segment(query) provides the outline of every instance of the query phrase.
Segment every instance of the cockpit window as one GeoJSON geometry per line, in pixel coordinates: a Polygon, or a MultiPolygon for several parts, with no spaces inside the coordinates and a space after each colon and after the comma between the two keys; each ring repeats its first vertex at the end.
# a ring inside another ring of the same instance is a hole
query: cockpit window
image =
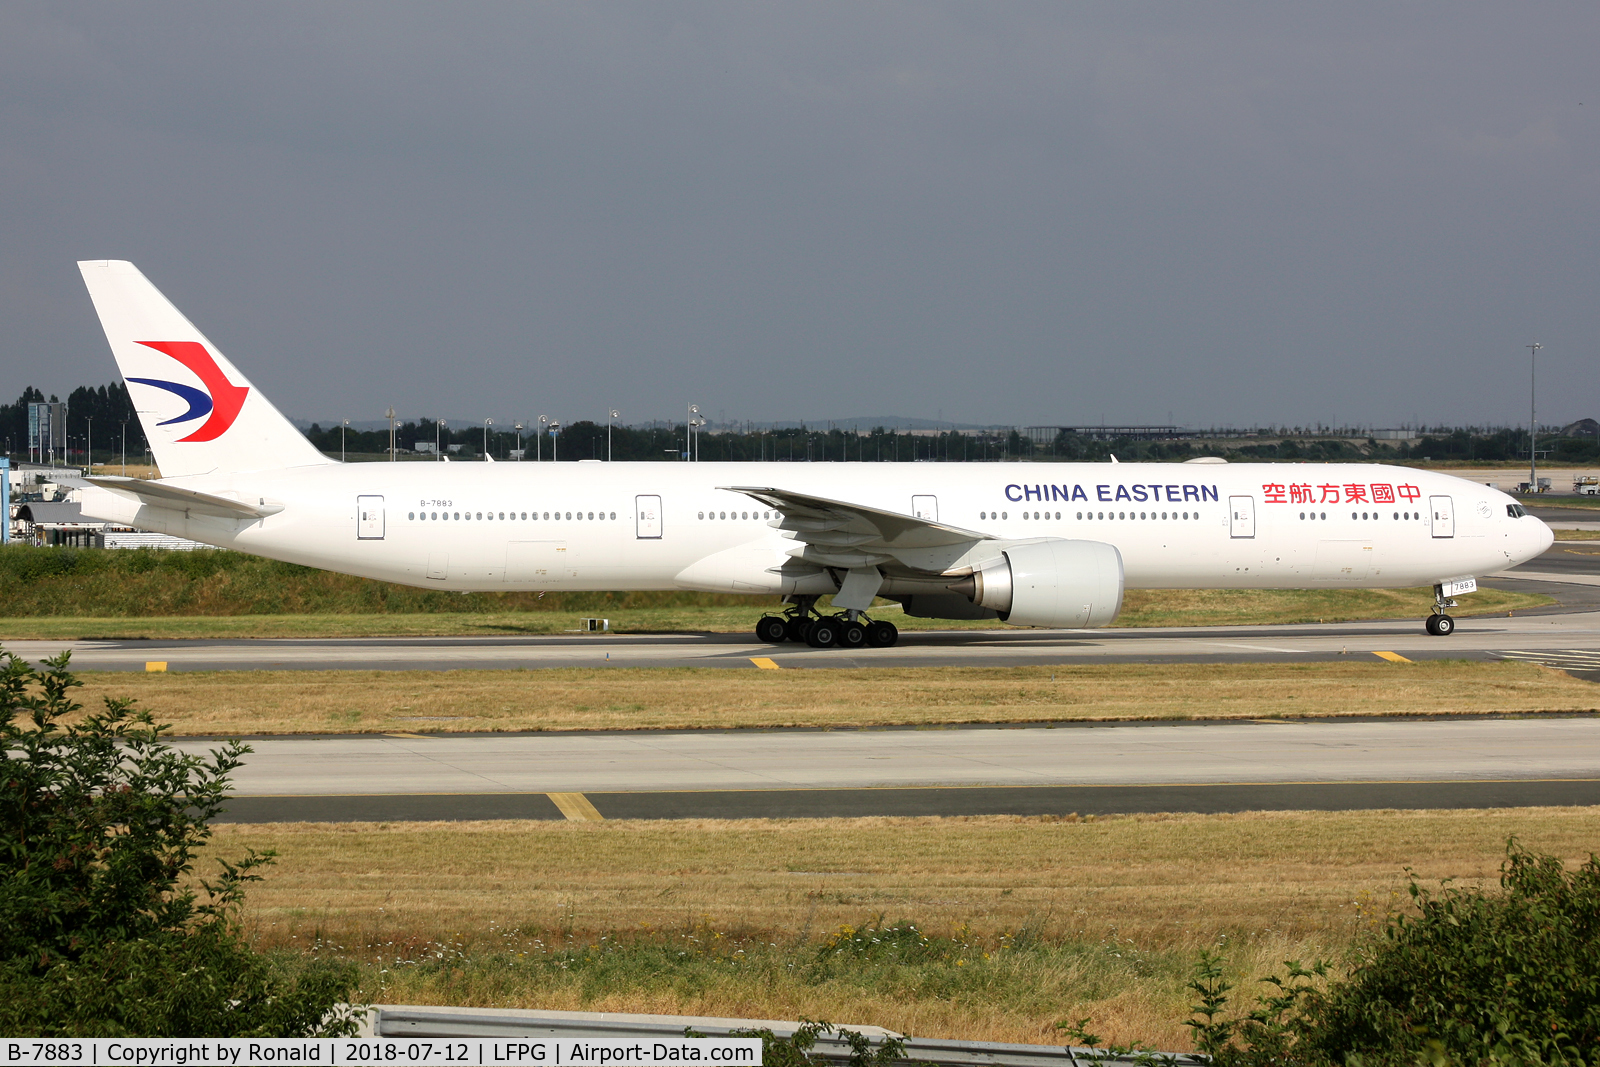
{"type": "Polygon", "coordinates": [[[1508,517],[1517,518],[1528,516],[1529,512],[1520,504],[1513,503],[1506,506],[1508,517]]]}

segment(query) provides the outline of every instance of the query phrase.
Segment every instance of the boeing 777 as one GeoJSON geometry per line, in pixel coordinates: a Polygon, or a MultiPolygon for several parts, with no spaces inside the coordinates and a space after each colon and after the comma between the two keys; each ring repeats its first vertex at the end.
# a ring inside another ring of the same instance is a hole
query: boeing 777
{"type": "Polygon", "coordinates": [[[784,611],[761,618],[756,634],[765,641],[879,647],[895,644],[897,627],[871,612],[876,597],[896,601],[914,618],[997,618],[1023,627],[1102,627],[1117,617],[1125,588],[1434,588],[1428,633],[1450,634],[1452,597],[1476,590],[1475,577],[1527,562],[1553,543],[1551,530],[1504,493],[1447,475],[1373,464],[1188,464],[514,463],[339,463],[321,454],[130,262],[89,260],[79,266],[163,477],[156,481],[94,475],[81,503],[88,516],[276,559],[412,586],[452,590],[691,590],[782,596],[784,611]],[[830,594],[834,614],[816,608],[830,594]]]}

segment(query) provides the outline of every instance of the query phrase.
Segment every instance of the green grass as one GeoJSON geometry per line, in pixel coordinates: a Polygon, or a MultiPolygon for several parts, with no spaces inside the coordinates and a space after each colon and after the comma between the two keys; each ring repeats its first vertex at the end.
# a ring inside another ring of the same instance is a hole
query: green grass
{"type": "Polygon", "coordinates": [[[818,941],[803,937],[720,931],[704,926],[658,932],[626,932],[581,939],[557,929],[494,929],[472,944],[456,941],[341,947],[334,953],[360,966],[362,996],[372,1002],[483,1005],[560,1005],[607,1011],[612,997],[625,996],[633,1007],[676,1007],[759,1016],[824,1017],[836,1024],[909,1023],[965,1035],[977,1016],[1002,1039],[1059,1043],[1050,1025],[1078,1008],[1123,999],[1131,989],[1139,988],[1144,1011],[1170,1019],[1161,1037],[1182,1042],[1177,1022],[1187,1015],[1186,981],[1193,966],[1192,953],[1141,947],[1115,940],[1046,940],[1030,929],[981,938],[963,930],[929,934],[907,919],[885,924],[880,915],[860,929],[845,927],[818,941]]]}

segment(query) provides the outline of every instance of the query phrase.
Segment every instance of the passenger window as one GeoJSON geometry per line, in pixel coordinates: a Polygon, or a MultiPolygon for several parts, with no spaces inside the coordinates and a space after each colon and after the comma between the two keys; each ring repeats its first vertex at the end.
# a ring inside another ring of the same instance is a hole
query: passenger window
{"type": "Polygon", "coordinates": [[[415,517],[413,513],[408,512],[408,520],[412,520],[415,517]]]}
{"type": "Polygon", "coordinates": [[[609,516],[611,520],[615,520],[617,516],[616,517],[616,513],[612,512],[609,516]]]}

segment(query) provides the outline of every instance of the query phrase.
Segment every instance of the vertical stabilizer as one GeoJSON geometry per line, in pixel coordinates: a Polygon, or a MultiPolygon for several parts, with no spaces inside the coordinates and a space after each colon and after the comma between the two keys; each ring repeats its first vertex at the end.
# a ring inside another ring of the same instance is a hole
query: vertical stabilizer
{"type": "Polygon", "coordinates": [[[244,472],[330,463],[129,261],[83,261],[78,264],[163,478],[244,472]]]}

